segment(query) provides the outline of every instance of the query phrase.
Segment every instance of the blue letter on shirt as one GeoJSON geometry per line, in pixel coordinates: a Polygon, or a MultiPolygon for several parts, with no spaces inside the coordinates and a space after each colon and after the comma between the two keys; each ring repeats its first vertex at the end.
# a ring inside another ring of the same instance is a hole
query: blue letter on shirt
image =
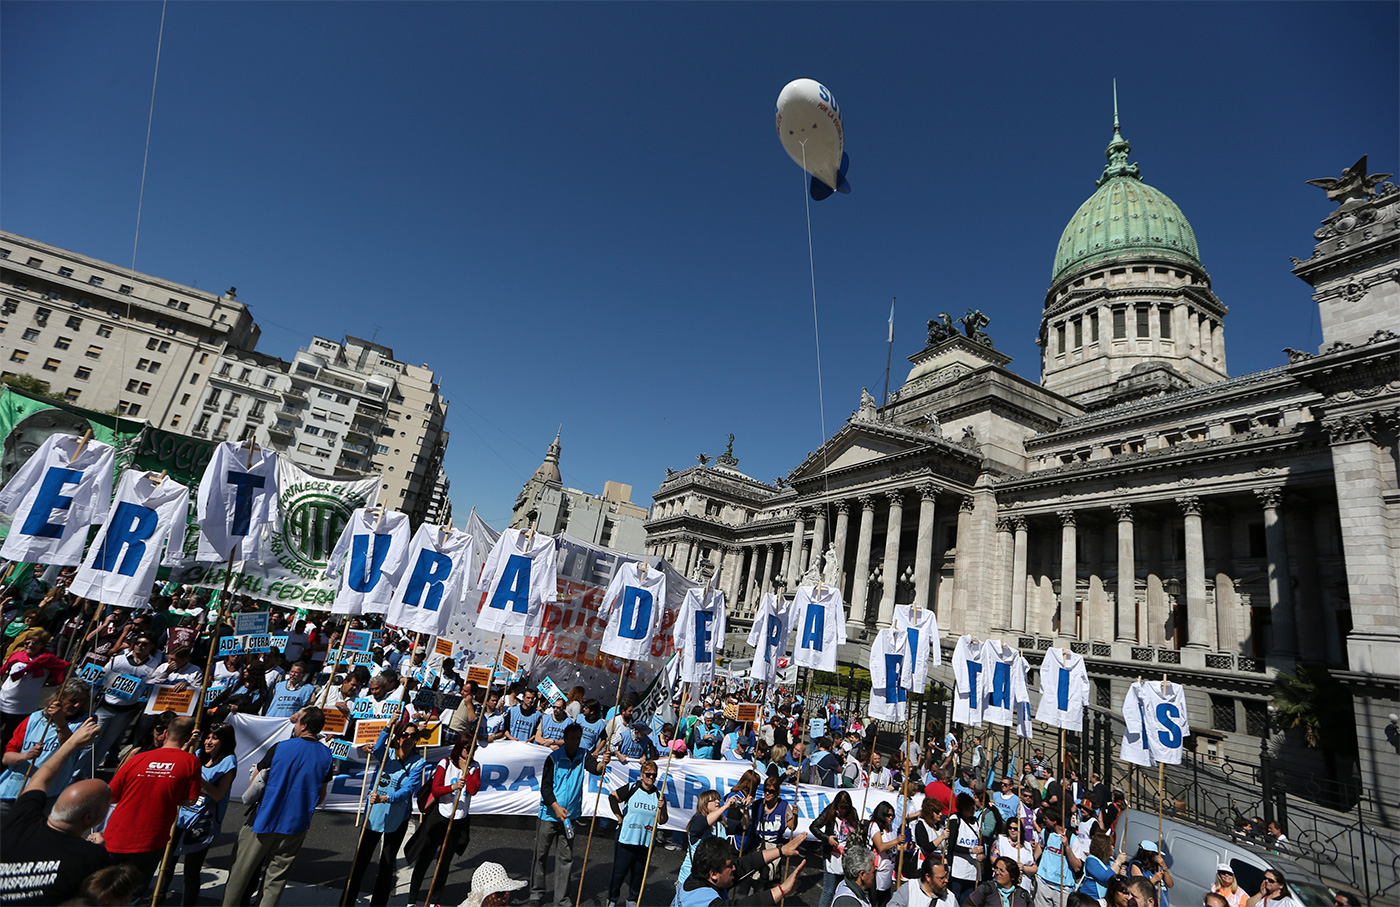
{"type": "Polygon", "coordinates": [[[824,606],[816,602],[808,602],[804,616],[804,622],[801,646],[819,652],[823,651],[824,624],[825,610],[824,606]]]}
{"type": "Polygon", "coordinates": [[[436,552],[424,549],[420,551],[406,588],[403,603],[413,606],[420,606],[430,611],[439,611],[445,583],[451,573],[452,565],[451,558],[436,552]],[[426,589],[426,599],[422,599],[426,589]]]}
{"type": "Polygon", "coordinates": [[[783,643],[782,632],[782,621],[775,615],[770,615],[768,619],[766,651],[770,658],[774,655],[779,646],[783,643]]]}
{"type": "Polygon", "coordinates": [[[505,610],[508,603],[514,613],[528,614],[531,573],[531,560],[527,557],[513,553],[507,561],[488,607],[505,610]]]}
{"type": "Polygon", "coordinates": [[[978,680],[982,667],[981,662],[974,660],[967,660],[967,668],[970,697],[971,703],[975,706],[979,701],[978,684],[978,680]]]}
{"type": "Polygon", "coordinates": [[[378,583],[382,575],[382,568],[393,539],[387,535],[373,535],[374,543],[372,554],[369,549],[371,535],[357,535],[352,537],[352,554],[349,578],[349,584],[353,591],[361,594],[370,592],[378,583]]]}
{"type": "Polygon", "coordinates": [[[998,661],[993,668],[992,686],[989,703],[992,707],[1010,708],[1010,666],[1003,662],[998,661]]]}
{"type": "Polygon", "coordinates": [[[1067,668],[1061,667],[1058,672],[1057,709],[1063,712],[1068,711],[1069,707],[1069,701],[1068,690],[1070,674],[1067,668]]]}
{"type": "Polygon", "coordinates": [[[255,490],[265,486],[265,477],[247,473],[231,471],[227,473],[227,481],[235,487],[236,492],[233,519],[230,529],[230,536],[245,536],[249,534],[253,500],[255,490]]]}
{"type": "Polygon", "coordinates": [[[1156,709],[1156,718],[1162,729],[1158,733],[1159,739],[1164,746],[1173,749],[1181,747],[1183,739],[1181,729],[1178,722],[1180,711],[1173,703],[1159,703],[1156,709]]]}
{"type": "Polygon", "coordinates": [[[80,483],[83,471],[54,466],[46,471],[33,505],[21,530],[22,534],[43,538],[61,538],[63,526],[48,522],[49,515],[56,510],[67,510],[72,502],[72,498],[61,493],[64,485],[80,483]]]}
{"type": "Polygon", "coordinates": [[[115,568],[118,575],[133,576],[145,555],[146,547],[145,542],[151,538],[159,525],[156,510],[137,504],[123,501],[117,506],[94,562],[95,569],[111,573],[115,568]],[[119,568],[117,564],[119,555],[122,559],[119,568]],[[126,553],[122,557],[123,547],[126,553]]]}
{"type": "Polygon", "coordinates": [[[638,587],[626,586],[623,591],[623,604],[618,635],[622,638],[637,640],[644,639],[651,625],[654,602],[654,598],[650,592],[638,587]]]}
{"type": "Polygon", "coordinates": [[[714,615],[705,611],[695,611],[696,620],[695,629],[695,664],[709,664],[712,660],[711,642],[712,633],[710,628],[714,615]]]}
{"type": "Polygon", "coordinates": [[[884,657],[885,661],[885,698],[887,703],[894,704],[906,701],[908,695],[900,683],[903,655],[886,653],[884,657]]]}

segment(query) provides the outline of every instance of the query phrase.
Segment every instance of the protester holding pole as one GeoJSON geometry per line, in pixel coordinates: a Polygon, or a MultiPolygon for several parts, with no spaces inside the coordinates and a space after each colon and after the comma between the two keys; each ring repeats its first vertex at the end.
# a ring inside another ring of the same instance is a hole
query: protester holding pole
{"type": "Polygon", "coordinates": [[[582,728],[571,724],[565,731],[563,746],[555,750],[546,758],[540,783],[541,799],[531,875],[531,900],[545,899],[547,863],[551,852],[555,855],[552,898],[551,903],[567,903],[570,892],[569,880],[573,862],[572,848],[576,822],[582,817],[582,799],[585,773],[603,776],[610,758],[606,752],[599,758],[581,748],[582,728]]]}
{"type": "Polygon", "coordinates": [[[433,772],[422,820],[405,850],[405,857],[413,866],[409,889],[411,902],[419,904],[424,880],[436,859],[437,867],[433,874],[432,887],[437,888],[447,853],[458,856],[464,853],[470,839],[470,800],[481,788],[481,767],[472,757],[472,736],[462,735],[457,740],[449,756],[439,761],[433,772]]]}
{"type": "Polygon", "coordinates": [[[380,762],[374,781],[366,774],[365,783],[375,791],[370,798],[369,815],[361,834],[342,904],[352,904],[359,896],[362,880],[377,844],[382,843],[377,876],[370,903],[375,907],[385,905],[395,886],[398,853],[406,831],[414,797],[422,783],[424,760],[417,749],[420,726],[409,721],[396,733],[390,725],[384,729],[369,758],[380,762]]]}

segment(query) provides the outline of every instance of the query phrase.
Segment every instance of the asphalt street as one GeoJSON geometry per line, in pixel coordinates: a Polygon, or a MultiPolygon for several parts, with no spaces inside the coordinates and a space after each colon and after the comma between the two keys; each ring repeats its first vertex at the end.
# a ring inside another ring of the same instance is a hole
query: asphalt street
{"type": "MultiPolygon", "coordinates": [[[[291,872],[291,881],[280,902],[291,907],[338,904],[347,879],[358,834],[354,814],[319,811],[291,872]]],[[[514,879],[528,880],[533,852],[536,820],[527,817],[473,816],[471,839],[465,854],[454,862],[445,886],[433,894],[434,903],[459,905],[469,893],[471,874],[484,861],[500,862],[514,879]]],[[[220,903],[237,835],[245,819],[242,805],[232,802],[220,834],[203,867],[200,904],[220,903]]],[[[613,858],[614,838],[597,833],[594,838],[583,887],[582,907],[605,905],[613,858]]],[[[644,904],[662,907],[671,903],[682,852],[664,850],[658,841],[647,880],[644,904]]],[[[810,858],[795,896],[787,899],[787,905],[816,904],[822,879],[819,864],[810,858]]],[[[399,856],[399,883],[389,907],[407,906],[409,868],[399,856]]],[[[586,843],[587,826],[582,824],[575,840],[573,885],[576,889],[586,843]]],[[[184,884],[182,867],[177,867],[167,904],[180,904],[184,884]]],[[[363,882],[359,904],[368,904],[377,869],[372,863],[363,882]]],[[[511,903],[524,905],[529,888],[518,891],[511,903]]],[[[624,883],[623,897],[632,898],[624,883]]]]}

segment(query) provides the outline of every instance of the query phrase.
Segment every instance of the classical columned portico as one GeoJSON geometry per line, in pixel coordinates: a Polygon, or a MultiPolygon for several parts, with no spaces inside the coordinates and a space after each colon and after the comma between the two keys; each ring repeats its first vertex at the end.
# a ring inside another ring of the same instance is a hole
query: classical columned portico
{"type": "MultiPolygon", "coordinates": [[[[1077,517],[1073,510],[1062,510],[1057,513],[1061,526],[1060,590],[1059,635],[1080,638],[1077,579],[1077,517]]],[[[1046,627],[1047,631],[1053,635],[1054,627],[1046,627]]]]}
{"type": "Polygon", "coordinates": [[[1282,489],[1278,487],[1256,489],[1255,493],[1263,508],[1267,563],[1267,576],[1272,618],[1273,643],[1271,654],[1282,660],[1291,661],[1297,658],[1296,627],[1291,579],[1288,568],[1287,539],[1280,511],[1282,500],[1282,489]]]}
{"type": "Polygon", "coordinates": [[[934,605],[929,598],[933,583],[933,549],[936,499],[939,491],[938,486],[930,482],[919,485],[920,499],[919,521],[916,539],[915,568],[914,578],[915,584],[914,601],[919,607],[930,608],[934,605]]]}
{"type": "Polygon", "coordinates": [[[1188,495],[1176,499],[1183,512],[1184,522],[1187,621],[1186,625],[1187,645],[1196,648],[1208,648],[1212,645],[1211,632],[1215,622],[1213,615],[1209,613],[1206,586],[1203,527],[1201,513],[1201,504],[1198,496],[1188,495]]]}
{"type": "Polygon", "coordinates": [[[1023,516],[1012,517],[1012,524],[1014,531],[1014,546],[1011,593],[1011,629],[1025,633],[1029,628],[1027,624],[1028,548],[1028,520],[1023,516]]]}
{"type": "Polygon", "coordinates": [[[1125,503],[1114,503],[1112,508],[1117,518],[1117,573],[1116,602],[1117,624],[1116,639],[1121,642],[1138,643],[1134,522],[1132,505],[1125,503]]]}
{"type": "Polygon", "coordinates": [[[798,511],[791,540],[788,544],[790,553],[785,559],[785,567],[784,574],[787,584],[791,588],[796,588],[797,582],[805,568],[801,554],[806,530],[805,521],[807,511],[803,509],[798,511]]]}
{"type": "Polygon", "coordinates": [[[861,518],[858,536],[855,575],[853,579],[851,616],[852,622],[861,623],[865,621],[868,605],[870,562],[870,550],[873,538],[873,529],[875,505],[874,496],[864,495],[859,500],[861,507],[861,518]]]}
{"type": "Polygon", "coordinates": [[[899,562],[900,540],[903,512],[903,490],[892,490],[885,493],[889,504],[883,566],[883,589],[879,608],[877,625],[881,628],[892,625],[899,572],[899,562]]]}
{"type": "Polygon", "coordinates": [[[843,500],[835,503],[836,513],[836,522],[833,542],[837,560],[840,570],[844,572],[848,534],[850,505],[848,501],[843,500]]]}

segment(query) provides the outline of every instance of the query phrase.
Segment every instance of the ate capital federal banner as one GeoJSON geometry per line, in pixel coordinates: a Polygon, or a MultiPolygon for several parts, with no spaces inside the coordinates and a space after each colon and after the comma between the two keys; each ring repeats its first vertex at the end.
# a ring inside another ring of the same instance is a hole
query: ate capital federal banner
{"type": "MultiPolygon", "coordinates": [[[[477,748],[475,758],[483,773],[480,791],[469,800],[471,815],[537,816],[541,805],[540,780],[549,749],[532,744],[503,739],[477,748]]],[[[726,795],[750,767],[749,762],[672,758],[665,788],[669,814],[665,829],[683,830],[694,812],[699,795],[712,789],[726,795]]],[[[232,797],[240,798],[250,779],[250,771],[272,745],[291,736],[292,726],[286,719],[234,714],[229,717],[236,736],[238,769],[234,775],[232,797]]],[[[347,759],[338,763],[322,809],[353,813],[359,808],[366,768],[366,755],[353,745],[347,759]]],[[[614,760],[608,766],[606,778],[586,774],[583,816],[594,815],[594,803],[598,801],[598,814],[612,815],[606,800],[595,795],[599,788],[608,793],[638,779],[641,761],[633,759],[624,764],[614,760]]],[[[796,795],[800,817],[797,828],[803,831],[838,794],[839,789],[803,784],[799,793],[790,784],[782,787],[782,798],[791,802],[796,795]]],[[[852,800],[864,805],[867,818],[880,802],[888,802],[898,810],[898,792],[852,789],[852,800]]],[[[449,755],[450,747],[427,748],[426,755],[430,766],[449,755]]],[[[911,809],[918,811],[922,793],[911,797],[911,809]]],[[[370,765],[367,770],[372,774],[378,765],[370,765]]]]}
{"type": "MultiPolygon", "coordinates": [[[[376,474],[349,479],[325,479],[302,470],[285,457],[278,458],[279,503],[282,516],[281,526],[262,533],[253,549],[240,552],[241,560],[235,561],[231,591],[284,607],[331,608],[337,582],[326,577],[325,569],[330,554],[355,508],[375,505],[381,481],[376,474]]],[[[194,558],[197,542],[190,533],[180,563],[172,569],[171,580],[221,589],[227,563],[199,563],[194,558]]]]}
{"type": "MultiPolygon", "coordinates": [[[[557,536],[557,602],[544,604],[525,639],[507,637],[504,648],[520,656],[522,665],[530,678],[551,677],[564,691],[581,684],[593,695],[616,690],[618,672],[624,669],[627,662],[602,654],[600,647],[606,623],[599,615],[599,606],[617,568],[624,563],[641,561],[642,556],[597,546],[566,535],[557,536]]],[[[697,586],[659,558],[647,557],[650,568],[666,571],[667,593],[663,615],[652,640],[649,660],[634,663],[628,688],[642,690],[656,675],[665,661],[675,650],[672,630],[686,591],[697,586]]],[[[481,592],[468,597],[473,607],[466,613],[453,613],[444,636],[454,642],[461,664],[490,665],[495,659],[501,636],[475,628],[476,615],[482,606],[489,577],[480,578],[481,592]]],[[[476,551],[489,553],[500,534],[480,523],[476,551]]]]}

